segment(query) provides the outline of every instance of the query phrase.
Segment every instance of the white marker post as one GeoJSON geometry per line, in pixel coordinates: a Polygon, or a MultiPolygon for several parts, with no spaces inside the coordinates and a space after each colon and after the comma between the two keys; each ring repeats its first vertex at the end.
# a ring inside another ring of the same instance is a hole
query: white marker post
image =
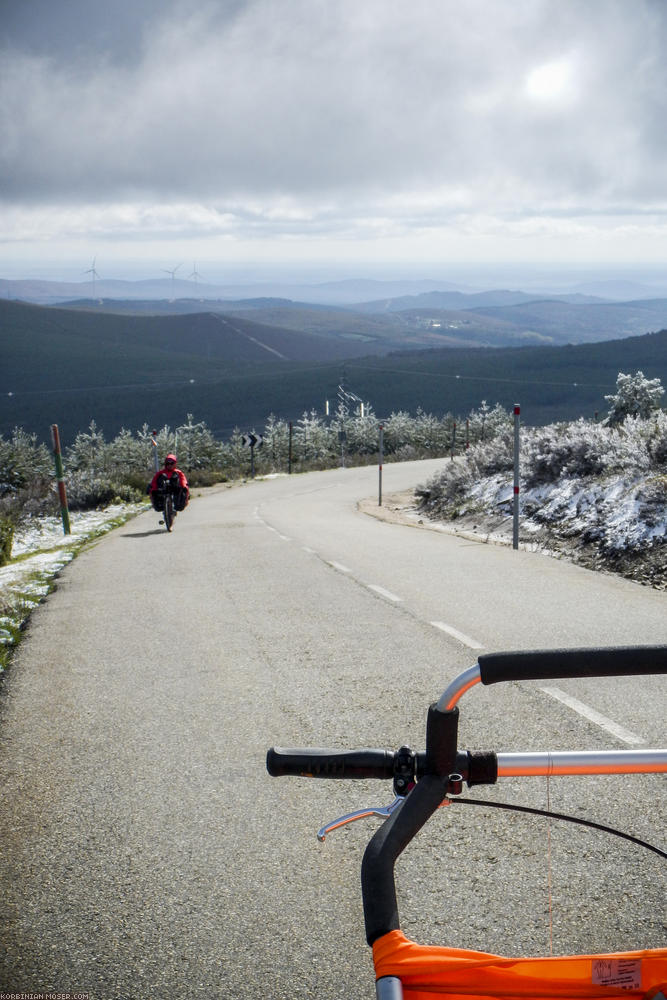
{"type": "Polygon", "coordinates": [[[379,493],[378,506],[382,506],[382,483],[383,461],[383,426],[381,423],[379,426],[379,493]]]}
{"type": "Polygon", "coordinates": [[[513,516],[513,549],[518,549],[519,545],[519,523],[520,499],[520,404],[514,404],[514,461],[513,516]]]}
{"type": "Polygon", "coordinates": [[[154,463],[155,473],[159,472],[160,468],[160,463],[158,451],[157,433],[156,429],[151,432],[151,442],[154,449],[154,463]]]}

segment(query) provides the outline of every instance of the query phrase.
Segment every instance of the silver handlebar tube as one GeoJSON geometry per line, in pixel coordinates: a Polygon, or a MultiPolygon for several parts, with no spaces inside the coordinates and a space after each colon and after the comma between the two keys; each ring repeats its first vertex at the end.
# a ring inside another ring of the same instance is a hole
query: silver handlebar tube
{"type": "Polygon", "coordinates": [[[454,708],[464,693],[481,681],[481,671],[478,663],[474,666],[469,668],[460,674],[454,679],[443,693],[437,703],[436,707],[438,711],[443,712],[448,711],[454,708]]]}
{"type": "Polygon", "coordinates": [[[667,773],[667,749],[647,750],[573,751],[538,752],[530,753],[497,753],[498,777],[527,776],[616,774],[667,773]]]}

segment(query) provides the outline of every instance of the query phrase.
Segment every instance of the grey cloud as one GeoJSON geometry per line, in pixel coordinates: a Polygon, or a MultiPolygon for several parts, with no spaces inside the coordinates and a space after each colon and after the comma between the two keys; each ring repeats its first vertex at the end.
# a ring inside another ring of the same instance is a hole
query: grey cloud
{"type": "Polygon", "coordinates": [[[29,0],[13,6],[42,14],[38,27],[17,13],[5,29],[0,88],[0,129],[6,138],[0,153],[2,192],[16,202],[196,201],[263,213],[280,198],[292,199],[321,217],[332,206],[367,200],[375,213],[403,192],[432,191],[455,209],[504,207],[506,211],[591,207],[608,199],[631,203],[664,199],[664,49],[667,9],[661,2],[613,0],[412,0],[250,0],[244,3],[160,4],[147,0],[108,5],[120,14],[117,23],[83,0],[64,5],[29,0]],[[536,65],[563,58],[572,60],[574,97],[568,102],[530,101],[524,90],[525,77],[536,65]]]}

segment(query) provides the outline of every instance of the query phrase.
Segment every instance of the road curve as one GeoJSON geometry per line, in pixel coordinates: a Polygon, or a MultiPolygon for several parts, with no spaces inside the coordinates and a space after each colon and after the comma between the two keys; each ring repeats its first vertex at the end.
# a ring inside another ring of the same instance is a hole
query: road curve
{"type": "MultiPolygon", "coordinates": [[[[373,998],[372,965],[364,942],[358,879],[361,853],[376,822],[358,823],[318,844],[314,832],[324,822],[352,809],[388,802],[392,790],[382,785],[268,779],[263,760],[269,745],[422,746],[426,709],[455,673],[474,662],[479,650],[563,645],[667,642],[666,595],[556,560],[376,520],[357,511],[357,501],[377,491],[377,469],[331,471],[202,491],[167,536],[152,512],[140,516],[92,546],[62,573],[57,589],[36,612],[0,695],[2,889],[0,990],[87,992],[92,1000],[224,998],[373,998]]],[[[494,813],[485,818],[452,808],[409,848],[399,866],[403,928],[417,939],[503,952],[545,953],[549,945],[549,908],[556,952],[650,946],[664,943],[662,868],[655,857],[603,837],[543,824],[494,813]],[[550,839],[552,856],[550,902],[545,857],[550,839]]],[[[534,683],[474,689],[462,703],[462,743],[501,750],[619,748],[629,733],[643,745],[664,745],[664,677],[638,681],[557,682],[564,700],[534,683]]],[[[664,828],[663,780],[652,777],[515,782],[483,795],[567,809],[658,841],[664,828]]],[[[424,481],[440,462],[385,466],[383,488],[389,493],[424,481]]]]}

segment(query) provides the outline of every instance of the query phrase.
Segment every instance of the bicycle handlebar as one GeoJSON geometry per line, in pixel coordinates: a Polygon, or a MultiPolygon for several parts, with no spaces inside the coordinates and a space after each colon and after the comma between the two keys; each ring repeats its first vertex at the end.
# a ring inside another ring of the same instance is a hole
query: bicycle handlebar
{"type": "MultiPolygon", "coordinates": [[[[395,752],[390,750],[366,748],[348,751],[319,748],[288,748],[272,747],[267,751],[266,766],[271,777],[288,776],[334,779],[394,779],[396,792],[404,795],[410,785],[428,773],[427,752],[413,752],[406,746],[395,752]]],[[[498,757],[494,752],[462,751],[456,754],[452,768],[469,786],[495,783],[498,775],[498,757]]]]}
{"type": "Polygon", "coordinates": [[[440,712],[453,709],[464,693],[479,682],[488,685],[509,681],[547,680],[563,678],[630,676],[667,673],[667,645],[657,646],[645,646],[518,651],[484,654],[479,657],[477,664],[457,676],[442,694],[437,705],[440,712]]]}
{"type": "MultiPolygon", "coordinates": [[[[407,845],[442,803],[450,790],[450,781],[467,780],[468,784],[495,783],[500,755],[463,753],[457,747],[458,711],[456,703],[464,692],[480,681],[486,685],[511,680],[537,680],[667,673],[667,645],[534,651],[487,654],[479,657],[477,666],[459,675],[428,712],[425,754],[416,754],[404,747],[395,754],[385,750],[336,751],[308,748],[302,750],[273,748],[267,753],[267,767],[271,775],[303,775],[332,778],[394,778],[394,786],[400,796],[409,793],[399,808],[394,809],[369,842],[362,862],[362,891],[368,944],[389,931],[400,928],[394,878],[395,862],[407,845]],[[404,783],[405,791],[399,791],[399,781],[404,783]],[[421,779],[412,787],[414,776],[421,779]]],[[[623,764],[622,771],[665,770],[667,759],[664,751],[658,751],[660,758],[651,758],[630,767],[623,764]]],[[[591,773],[577,760],[565,762],[563,773],[591,773]]],[[[519,773],[555,773],[552,756],[547,754],[546,770],[527,769],[519,773]]],[[[507,773],[518,773],[512,763],[507,773]]]]}
{"type": "Polygon", "coordinates": [[[361,749],[353,751],[341,751],[318,748],[287,748],[273,747],[268,751],[266,764],[268,772],[271,776],[299,776],[341,779],[391,779],[394,774],[394,752],[380,749],[361,749]]]}
{"type": "Polygon", "coordinates": [[[667,672],[667,646],[633,646],[606,648],[583,648],[492,653],[479,656],[480,679],[484,686],[505,681],[536,680],[589,677],[632,676],[667,672]]]}

